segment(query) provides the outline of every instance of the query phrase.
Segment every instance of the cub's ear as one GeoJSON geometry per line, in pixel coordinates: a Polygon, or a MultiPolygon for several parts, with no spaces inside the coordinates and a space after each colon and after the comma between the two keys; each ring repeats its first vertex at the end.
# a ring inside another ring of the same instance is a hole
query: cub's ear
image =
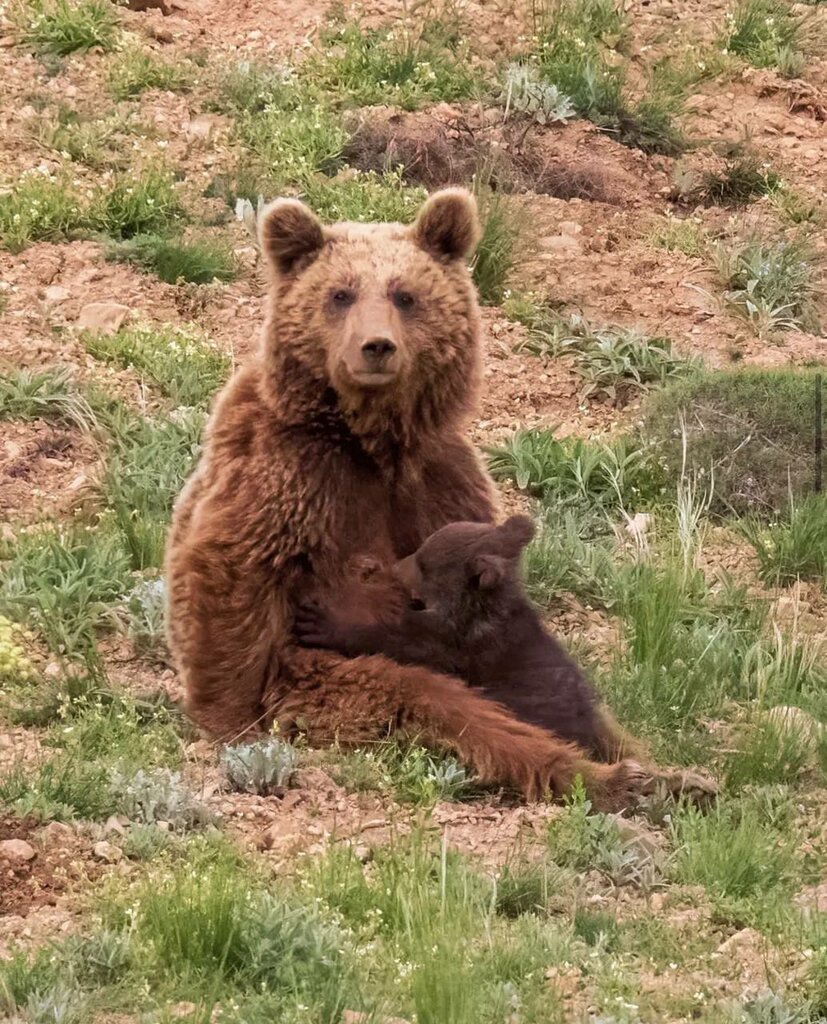
{"type": "Polygon", "coordinates": [[[301,261],[311,261],[325,242],[321,223],[307,206],[295,199],[281,198],[264,208],[259,218],[259,238],[261,249],[267,256],[274,270],[281,275],[289,275],[301,261]]]}
{"type": "Polygon", "coordinates": [[[497,553],[507,558],[516,558],[535,535],[535,527],[533,522],[529,517],[522,515],[515,515],[508,519],[495,530],[495,548],[497,553]]]}
{"type": "Polygon", "coordinates": [[[475,556],[471,561],[469,567],[470,572],[469,581],[472,588],[483,591],[492,589],[502,581],[506,574],[506,565],[503,559],[495,555],[485,554],[475,556]]]}
{"type": "Polygon", "coordinates": [[[480,229],[476,203],[473,197],[467,190],[459,188],[448,188],[436,192],[425,202],[411,230],[413,240],[417,245],[436,258],[449,261],[468,257],[479,241],[480,229]]]}

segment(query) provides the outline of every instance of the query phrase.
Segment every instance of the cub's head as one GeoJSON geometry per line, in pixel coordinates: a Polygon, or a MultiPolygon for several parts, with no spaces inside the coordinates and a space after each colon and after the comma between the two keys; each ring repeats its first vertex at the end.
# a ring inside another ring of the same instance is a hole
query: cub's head
{"type": "Polygon", "coordinates": [[[450,188],[431,195],[412,225],[342,223],[327,227],[302,203],[293,199],[279,199],[262,212],[259,231],[261,247],[268,260],[273,278],[273,310],[267,343],[354,405],[391,395],[413,401],[465,378],[465,390],[476,373],[478,334],[476,298],[466,263],[480,235],[474,198],[462,189],[450,188]]]}
{"type": "Polygon", "coordinates": [[[519,561],[522,552],[534,534],[534,525],[527,516],[513,516],[499,526],[463,522],[451,524],[432,534],[414,554],[396,564],[393,572],[408,594],[413,606],[432,611],[455,624],[461,624],[481,608],[494,606],[519,585],[519,561]]]}

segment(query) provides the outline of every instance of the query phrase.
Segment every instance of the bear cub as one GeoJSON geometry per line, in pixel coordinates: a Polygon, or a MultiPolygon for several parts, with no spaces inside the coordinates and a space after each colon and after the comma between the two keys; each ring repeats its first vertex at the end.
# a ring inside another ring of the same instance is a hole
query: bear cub
{"type": "Polygon", "coordinates": [[[295,624],[296,637],[303,646],[331,648],[345,655],[383,654],[400,663],[414,664],[459,677],[511,711],[523,721],[542,727],[606,760],[614,761],[623,754],[616,729],[584,674],[555,638],[547,632],[521,584],[519,558],[535,532],[530,518],[515,515],[499,526],[466,522],[453,523],[433,533],[414,554],[395,564],[389,571],[361,559],[358,579],[352,576],[342,588],[299,606],[295,624]]]}

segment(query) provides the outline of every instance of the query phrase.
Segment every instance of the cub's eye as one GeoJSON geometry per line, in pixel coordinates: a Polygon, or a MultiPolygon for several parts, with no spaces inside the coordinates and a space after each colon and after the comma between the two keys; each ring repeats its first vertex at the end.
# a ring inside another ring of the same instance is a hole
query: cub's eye
{"type": "Polygon", "coordinates": [[[353,291],[349,289],[338,289],[331,294],[332,302],[337,306],[342,307],[346,307],[352,304],[355,300],[355,295],[353,291]]]}
{"type": "Polygon", "coordinates": [[[414,306],[415,302],[413,295],[405,291],[397,290],[392,293],[392,300],[395,306],[402,310],[407,310],[414,306]]]}

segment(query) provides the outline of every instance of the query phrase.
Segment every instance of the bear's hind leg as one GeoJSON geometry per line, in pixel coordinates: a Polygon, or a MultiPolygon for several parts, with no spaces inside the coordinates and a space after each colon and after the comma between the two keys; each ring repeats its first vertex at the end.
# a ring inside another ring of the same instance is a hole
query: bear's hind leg
{"type": "Polygon", "coordinates": [[[403,731],[428,745],[450,750],[473,769],[481,781],[516,789],[532,800],[549,794],[560,797],[569,792],[579,774],[596,808],[615,809],[629,805],[651,780],[651,774],[631,760],[605,766],[590,760],[584,751],[546,731],[516,719],[504,707],[480,695],[459,680],[415,666],[401,666],[379,655],[345,660],[326,651],[293,648],[286,659],[291,685],[267,701],[282,727],[296,726],[306,731],[312,743],[338,741],[350,744],[373,742],[392,731],[403,731]]]}

